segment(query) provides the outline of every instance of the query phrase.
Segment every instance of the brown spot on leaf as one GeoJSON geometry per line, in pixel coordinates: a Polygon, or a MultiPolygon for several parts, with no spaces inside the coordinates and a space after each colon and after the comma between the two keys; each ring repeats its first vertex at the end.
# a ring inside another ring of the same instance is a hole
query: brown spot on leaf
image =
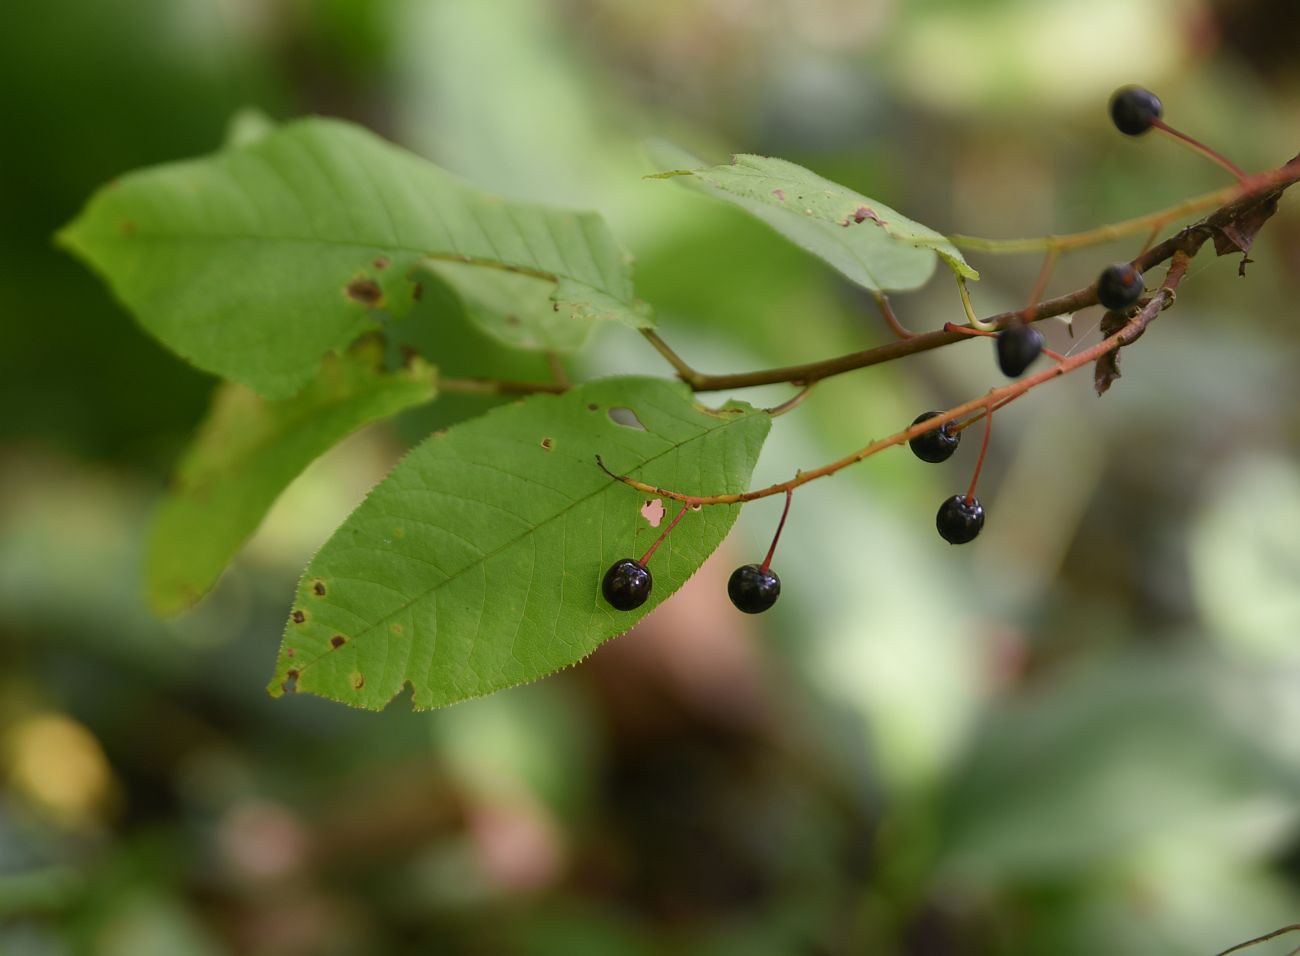
{"type": "Polygon", "coordinates": [[[852,224],[859,224],[869,219],[877,225],[882,226],[888,224],[883,220],[881,220],[871,208],[866,206],[859,206],[851,216],[847,216],[841,223],[845,228],[852,224]]]}
{"type": "Polygon", "coordinates": [[[317,579],[313,582],[312,591],[317,596],[325,596],[326,592],[326,586],[322,580],[317,579]]]}
{"type": "Polygon", "coordinates": [[[395,623],[390,626],[390,631],[395,635],[401,635],[403,631],[402,625],[398,623],[395,623]]]}
{"type": "Polygon", "coordinates": [[[336,649],[342,646],[346,643],[346,638],[341,635],[335,634],[337,635],[332,636],[330,640],[331,647],[336,649]]]}
{"type": "Polygon", "coordinates": [[[353,688],[359,691],[364,687],[365,683],[364,675],[360,672],[354,672],[351,676],[353,688]]]}
{"type": "Polygon", "coordinates": [[[281,684],[285,693],[295,693],[297,688],[297,684],[299,676],[299,671],[295,669],[291,669],[286,672],[286,680],[281,684]]]}
{"type": "Polygon", "coordinates": [[[296,653],[295,649],[291,648],[286,648],[286,656],[289,658],[293,658],[296,653]]]}
{"type": "Polygon", "coordinates": [[[595,411],[599,410],[599,405],[595,403],[589,403],[586,408],[590,411],[595,411]]]}
{"type": "Polygon", "coordinates": [[[780,201],[785,201],[786,198],[784,190],[777,188],[772,191],[774,196],[780,201]]]}
{"type": "Polygon", "coordinates": [[[405,535],[405,531],[403,527],[398,527],[393,529],[393,536],[397,538],[403,538],[405,535]]]}
{"type": "Polygon", "coordinates": [[[389,267],[390,261],[387,257],[382,255],[377,257],[373,260],[373,264],[376,269],[381,271],[389,267]]]}
{"type": "Polygon", "coordinates": [[[119,227],[121,235],[127,238],[133,237],[136,233],[136,226],[134,222],[129,220],[123,220],[119,227]]]}
{"type": "Polygon", "coordinates": [[[360,276],[349,281],[345,288],[346,295],[351,299],[369,308],[379,306],[383,301],[383,294],[379,285],[371,278],[364,276],[360,276]]]}
{"type": "Polygon", "coordinates": [[[504,321],[506,325],[513,327],[520,326],[521,322],[518,316],[513,314],[508,314],[504,316],[504,321]]]}
{"type": "Polygon", "coordinates": [[[291,616],[294,623],[301,624],[305,622],[306,616],[302,610],[294,610],[291,616]]]}
{"type": "Polygon", "coordinates": [[[543,449],[548,451],[552,449],[554,445],[554,440],[549,437],[544,437],[540,444],[543,449]]]}
{"type": "Polygon", "coordinates": [[[413,301],[418,302],[422,300],[424,288],[422,283],[415,283],[412,290],[412,295],[413,301]]]}

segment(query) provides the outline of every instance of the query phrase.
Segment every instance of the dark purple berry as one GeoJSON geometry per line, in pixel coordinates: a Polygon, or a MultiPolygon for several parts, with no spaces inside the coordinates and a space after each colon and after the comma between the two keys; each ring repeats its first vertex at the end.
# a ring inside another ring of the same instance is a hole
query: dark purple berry
{"type": "Polygon", "coordinates": [[[1017,324],[1005,328],[997,334],[996,348],[998,364],[1001,370],[1007,377],[1014,378],[1019,377],[1041,353],[1044,343],[1042,334],[1038,329],[1026,324],[1017,324]]]}
{"type": "Polygon", "coordinates": [[[733,604],[741,611],[750,614],[762,613],[772,607],[780,594],[780,579],[772,570],[765,570],[755,563],[736,568],[728,582],[728,594],[733,604]]]}
{"type": "Polygon", "coordinates": [[[1106,309],[1114,311],[1122,311],[1133,305],[1140,297],[1144,290],[1144,281],[1141,273],[1128,263],[1122,262],[1108,266],[1101,274],[1097,283],[1098,300],[1106,309]]]}
{"type": "Polygon", "coordinates": [[[647,599],[652,589],[652,577],[648,568],[636,560],[625,558],[614,563],[605,574],[602,584],[602,593],[606,601],[617,610],[629,611],[641,606],[647,599]]]}
{"type": "Polygon", "coordinates": [[[962,495],[954,495],[943,502],[938,511],[936,519],[936,526],[941,536],[951,544],[963,544],[972,541],[980,532],[984,523],[984,511],[978,499],[973,496],[969,498],[962,495]]]}
{"type": "Polygon", "coordinates": [[[1134,86],[1127,86],[1119,89],[1112,95],[1109,106],[1111,119],[1119,131],[1127,135],[1136,136],[1147,132],[1156,120],[1160,118],[1163,110],[1161,101],[1155,94],[1145,88],[1134,86]]]}
{"type": "MultiPolygon", "coordinates": [[[[913,453],[921,460],[932,463],[939,463],[947,460],[957,450],[961,437],[961,432],[952,430],[954,423],[948,422],[937,429],[911,439],[908,444],[913,453]]],[[[942,414],[942,411],[929,411],[917,417],[912,424],[914,426],[942,414]]]]}

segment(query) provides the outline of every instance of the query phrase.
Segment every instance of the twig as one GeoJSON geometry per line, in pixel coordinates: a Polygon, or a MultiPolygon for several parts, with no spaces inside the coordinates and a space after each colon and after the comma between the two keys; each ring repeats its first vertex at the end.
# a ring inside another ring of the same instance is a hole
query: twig
{"type": "Polygon", "coordinates": [[[1203,236],[1195,244],[1192,252],[1177,250],[1164,282],[1143,308],[1130,318],[1123,327],[1099,343],[1037,374],[996,389],[888,437],[873,442],[851,454],[812,470],[798,472],[794,478],[755,491],[713,496],[691,496],[652,485],[624,475],[614,475],[618,480],[642,492],[700,505],[737,504],[785,493],[811,481],[826,477],[895,445],[900,445],[978,410],[1003,405],[1048,381],[1065,375],[1131,343],[1143,333],[1147,325],[1173,300],[1174,290],[1184,277],[1192,255],[1208,236],[1203,236]]]}
{"type": "Polygon", "coordinates": [[[1269,933],[1232,946],[1214,955],[1217,956],[1225,956],[1238,951],[1273,939],[1277,937],[1291,932],[1300,931],[1300,923],[1288,925],[1269,933]]]}

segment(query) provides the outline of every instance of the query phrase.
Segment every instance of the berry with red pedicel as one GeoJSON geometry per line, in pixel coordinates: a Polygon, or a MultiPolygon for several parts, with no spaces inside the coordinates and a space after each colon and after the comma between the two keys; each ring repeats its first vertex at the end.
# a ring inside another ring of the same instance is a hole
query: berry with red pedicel
{"type": "Polygon", "coordinates": [[[1098,301],[1106,308],[1113,311],[1123,311],[1136,303],[1143,293],[1145,286],[1142,274],[1129,263],[1123,262],[1110,265],[1100,274],[1097,284],[1098,301]]]}
{"type": "Polygon", "coordinates": [[[630,611],[644,604],[651,592],[653,581],[650,571],[643,563],[630,558],[624,558],[614,563],[607,571],[602,582],[602,593],[606,601],[617,610],[630,611]]]}
{"type": "Polygon", "coordinates": [[[783,511],[771,544],[762,564],[751,564],[738,567],[729,578],[727,589],[729,597],[735,607],[747,614],[756,614],[764,612],[771,608],[779,596],[781,588],[780,579],[770,568],[773,555],[788,516],[792,499],[792,490],[786,489],[783,511]]]}
{"type": "Polygon", "coordinates": [[[1042,352],[1044,341],[1042,333],[1031,325],[1017,323],[1001,330],[996,337],[996,351],[998,364],[1002,372],[1010,378],[1019,377],[1042,352]]]}
{"type": "Polygon", "coordinates": [[[1110,100],[1109,110],[1112,121],[1119,131],[1130,136],[1137,136],[1146,133],[1162,117],[1163,107],[1159,98],[1149,90],[1136,86],[1125,86],[1115,91],[1110,100]]]}
{"type": "MultiPolygon", "coordinates": [[[[932,431],[911,439],[908,444],[911,450],[919,459],[931,463],[940,463],[945,461],[956,451],[961,439],[961,432],[953,430],[953,423],[949,422],[932,431]]],[[[940,411],[934,410],[921,414],[912,423],[913,427],[943,413],[940,411]]]]}
{"type": "Polygon", "coordinates": [[[984,510],[978,499],[972,496],[954,495],[942,503],[935,518],[938,532],[948,542],[954,545],[968,543],[978,536],[984,524],[984,510]]]}
{"type": "Polygon", "coordinates": [[[750,564],[739,567],[732,573],[727,586],[728,594],[733,604],[741,611],[748,614],[757,614],[769,610],[779,597],[781,586],[779,577],[775,573],[756,564],[750,564]]]}

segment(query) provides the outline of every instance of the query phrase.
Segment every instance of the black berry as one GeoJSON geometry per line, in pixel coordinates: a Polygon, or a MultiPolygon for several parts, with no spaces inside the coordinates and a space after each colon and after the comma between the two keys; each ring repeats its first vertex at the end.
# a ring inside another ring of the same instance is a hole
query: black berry
{"type": "Polygon", "coordinates": [[[1148,131],[1156,120],[1162,116],[1163,107],[1159,98],[1149,90],[1135,86],[1127,86],[1119,89],[1112,95],[1109,106],[1111,119],[1119,131],[1127,135],[1134,136],[1140,135],[1148,131]]]}
{"type": "Polygon", "coordinates": [[[955,495],[943,502],[938,511],[936,519],[936,526],[941,536],[951,544],[963,544],[972,541],[980,532],[984,523],[984,511],[978,499],[973,496],[969,498],[962,495],[955,495]]]}
{"type": "Polygon", "coordinates": [[[1139,299],[1144,290],[1144,281],[1141,273],[1128,263],[1116,263],[1103,270],[1097,282],[1098,301],[1108,310],[1121,311],[1130,307],[1139,299]]]}
{"type": "Polygon", "coordinates": [[[617,610],[630,611],[640,606],[647,600],[652,588],[652,577],[649,569],[639,562],[628,557],[614,563],[607,571],[602,582],[602,593],[606,601],[617,610]]]}
{"type": "MultiPolygon", "coordinates": [[[[952,430],[953,423],[949,422],[932,431],[911,439],[908,444],[913,453],[921,460],[932,463],[939,463],[947,460],[954,452],[958,446],[961,438],[961,432],[952,430]]],[[[943,413],[939,411],[929,411],[917,417],[911,425],[915,426],[943,413]]]]}
{"type": "Polygon", "coordinates": [[[728,594],[733,604],[740,610],[749,614],[761,613],[772,607],[780,594],[780,579],[772,570],[765,570],[755,563],[736,568],[728,582],[728,594]]]}
{"type": "Polygon", "coordinates": [[[1005,328],[997,334],[996,348],[998,364],[1002,372],[1010,378],[1019,377],[1042,352],[1044,342],[1042,334],[1038,329],[1026,324],[1017,324],[1005,328]]]}

